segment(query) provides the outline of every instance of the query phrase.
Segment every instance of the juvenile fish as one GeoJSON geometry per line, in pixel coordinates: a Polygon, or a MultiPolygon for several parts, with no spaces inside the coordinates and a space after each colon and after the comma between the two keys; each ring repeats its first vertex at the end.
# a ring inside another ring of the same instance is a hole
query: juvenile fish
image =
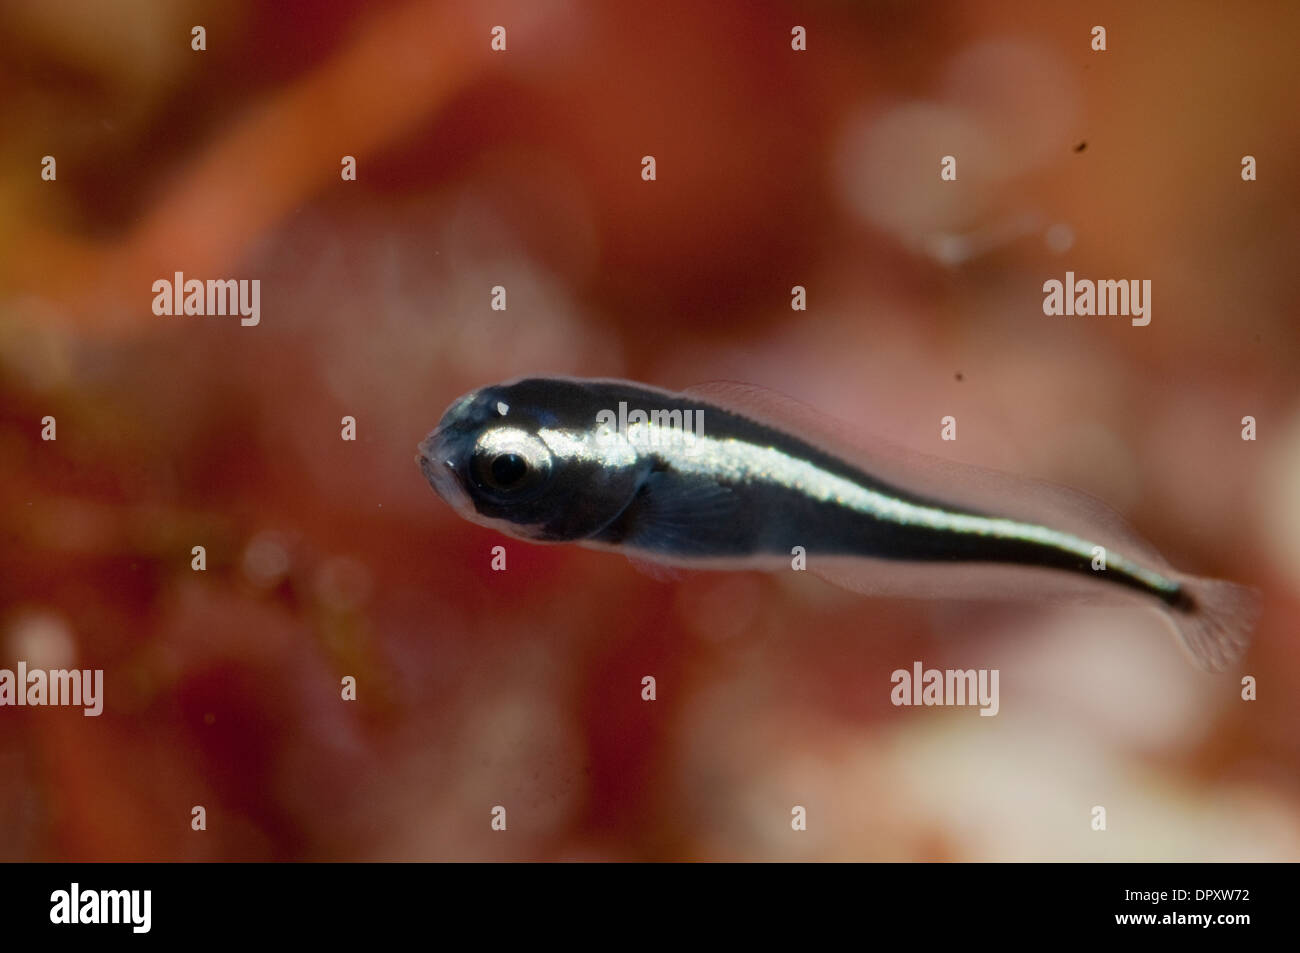
{"type": "MultiPolygon", "coordinates": [[[[809,569],[857,591],[937,596],[1118,594],[1162,608],[1199,666],[1220,671],[1238,658],[1247,644],[1258,598],[1247,586],[1178,574],[1153,553],[1131,558],[1143,545],[1114,526],[1087,535],[907,488],[907,481],[882,478],[850,451],[837,450],[811,435],[807,419],[781,422],[740,388],[711,394],[673,393],[627,381],[532,377],[471,392],[455,402],[419,447],[418,463],[435,490],[465,518],[522,539],[617,550],[639,559],[680,567],[789,569],[792,553],[805,552],[809,569]]],[[[953,497],[967,484],[991,485],[988,470],[941,463],[953,497]]],[[[1009,509],[1020,493],[1010,485],[1000,492],[1009,509]]]]}

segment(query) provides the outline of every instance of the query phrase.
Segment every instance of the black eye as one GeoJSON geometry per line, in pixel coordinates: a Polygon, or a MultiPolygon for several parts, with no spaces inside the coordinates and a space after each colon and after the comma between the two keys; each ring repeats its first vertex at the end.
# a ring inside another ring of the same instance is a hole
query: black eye
{"type": "Polygon", "coordinates": [[[489,470],[491,478],[490,482],[500,489],[509,489],[521,482],[528,475],[528,465],[526,461],[521,455],[514,453],[504,453],[496,456],[492,459],[489,470]]]}
{"type": "Polygon", "coordinates": [[[545,443],[535,436],[517,428],[503,427],[484,431],[477,439],[469,468],[472,482],[485,498],[496,502],[513,504],[528,501],[548,485],[553,463],[552,457],[545,443]]]}

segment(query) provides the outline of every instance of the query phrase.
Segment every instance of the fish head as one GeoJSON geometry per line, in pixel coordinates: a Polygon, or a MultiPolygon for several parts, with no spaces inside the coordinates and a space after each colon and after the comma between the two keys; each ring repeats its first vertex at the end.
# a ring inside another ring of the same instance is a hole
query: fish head
{"type": "Polygon", "coordinates": [[[625,441],[596,427],[596,415],[608,400],[582,382],[562,379],[538,378],[487,387],[462,396],[447,409],[438,426],[419,445],[416,461],[435,491],[464,518],[525,540],[558,542],[582,540],[608,526],[630,504],[651,464],[625,441]]]}

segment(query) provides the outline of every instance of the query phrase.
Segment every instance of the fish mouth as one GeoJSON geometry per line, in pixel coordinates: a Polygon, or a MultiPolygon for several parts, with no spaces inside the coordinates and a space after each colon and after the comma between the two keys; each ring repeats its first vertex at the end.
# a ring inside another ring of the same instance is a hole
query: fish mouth
{"type": "Polygon", "coordinates": [[[440,496],[457,511],[463,513],[473,513],[471,500],[461,485],[454,456],[450,451],[451,436],[445,427],[438,427],[422,440],[417,448],[418,452],[415,459],[426,479],[440,496]]]}

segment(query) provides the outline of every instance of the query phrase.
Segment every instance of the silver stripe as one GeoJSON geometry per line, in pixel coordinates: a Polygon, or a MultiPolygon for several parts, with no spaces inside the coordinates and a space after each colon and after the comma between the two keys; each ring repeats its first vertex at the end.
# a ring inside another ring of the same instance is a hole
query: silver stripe
{"type": "MultiPolygon", "coordinates": [[[[580,433],[548,429],[539,430],[539,435],[555,455],[613,466],[629,466],[637,460],[637,446],[653,447],[655,453],[679,473],[709,477],[732,483],[765,483],[791,489],[818,501],[834,503],[883,521],[955,533],[1031,542],[1071,553],[1083,559],[1092,560],[1095,544],[1071,534],[1005,518],[974,516],[909,502],[875,491],[772,447],[764,447],[727,437],[701,436],[686,430],[658,434],[654,423],[629,423],[626,436],[612,432],[580,433]]],[[[1176,591],[1179,587],[1169,579],[1107,550],[1106,565],[1159,590],[1176,591]]]]}

